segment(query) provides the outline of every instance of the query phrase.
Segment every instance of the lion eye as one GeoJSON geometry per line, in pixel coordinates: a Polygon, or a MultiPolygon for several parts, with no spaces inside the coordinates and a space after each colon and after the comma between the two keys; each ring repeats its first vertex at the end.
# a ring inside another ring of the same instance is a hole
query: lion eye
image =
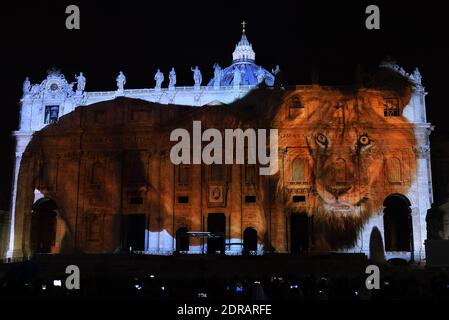
{"type": "Polygon", "coordinates": [[[369,145],[370,144],[370,140],[367,135],[363,135],[359,137],[359,144],[363,146],[369,145]]]}
{"type": "Polygon", "coordinates": [[[323,146],[326,146],[328,144],[328,140],[326,136],[322,134],[319,134],[316,139],[319,144],[323,146]]]}

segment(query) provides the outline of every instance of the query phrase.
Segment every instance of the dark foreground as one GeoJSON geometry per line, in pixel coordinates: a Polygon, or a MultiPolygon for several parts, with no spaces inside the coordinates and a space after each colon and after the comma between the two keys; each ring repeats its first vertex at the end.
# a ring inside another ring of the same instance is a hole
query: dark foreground
{"type": "Polygon", "coordinates": [[[250,300],[256,301],[273,300],[386,300],[409,299],[449,299],[449,273],[444,270],[420,268],[416,266],[387,264],[379,266],[381,278],[379,290],[367,290],[364,282],[369,275],[365,273],[366,266],[371,264],[363,254],[333,254],[314,256],[279,255],[238,257],[226,256],[176,256],[102,255],[52,256],[38,256],[28,261],[17,263],[0,264],[0,299],[35,299],[39,300],[56,299],[70,300],[75,299],[133,299],[178,301],[183,300],[221,301],[250,300]],[[80,271],[80,289],[69,290],[64,286],[67,276],[65,272],[67,265],[77,265],[80,271]]]}

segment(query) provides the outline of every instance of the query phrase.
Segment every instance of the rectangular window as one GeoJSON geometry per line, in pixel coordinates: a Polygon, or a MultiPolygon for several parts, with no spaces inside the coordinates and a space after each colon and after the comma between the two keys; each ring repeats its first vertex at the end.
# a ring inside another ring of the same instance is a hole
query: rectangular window
{"type": "Polygon", "coordinates": [[[297,158],[292,161],[292,180],[295,181],[304,181],[305,179],[305,160],[301,158],[297,158]]]}
{"type": "Polygon", "coordinates": [[[255,184],[256,180],[256,166],[254,165],[246,165],[245,168],[245,183],[248,184],[255,184]]]}
{"type": "Polygon", "coordinates": [[[179,196],[178,199],[178,203],[182,204],[186,204],[189,203],[189,197],[187,196],[179,196]]]}
{"type": "Polygon", "coordinates": [[[57,123],[59,116],[59,106],[57,105],[50,105],[45,107],[45,114],[44,123],[47,124],[57,123]]]}
{"type": "Polygon", "coordinates": [[[392,183],[399,183],[402,181],[401,166],[401,162],[398,158],[392,157],[394,158],[389,158],[387,161],[387,171],[388,181],[392,183]]]}
{"type": "Polygon", "coordinates": [[[190,167],[189,167],[185,165],[180,165],[178,168],[178,185],[181,186],[188,186],[190,181],[190,167]]]}
{"type": "Polygon", "coordinates": [[[292,200],[294,203],[305,202],[306,199],[304,195],[295,195],[297,196],[293,196],[292,199],[292,200]]]}
{"type": "Polygon", "coordinates": [[[387,117],[397,117],[401,116],[400,112],[399,103],[398,99],[387,99],[385,100],[384,109],[384,116],[387,117]]]}
{"type": "Polygon", "coordinates": [[[143,198],[141,197],[134,197],[130,199],[130,204],[135,205],[139,205],[143,204],[143,198]]]}
{"type": "Polygon", "coordinates": [[[255,203],[256,201],[256,196],[252,195],[250,196],[245,196],[245,203],[255,203]]]}
{"type": "Polygon", "coordinates": [[[127,183],[132,184],[138,184],[145,183],[147,174],[147,169],[145,166],[145,162],[140,152],[131,152],[127,154],[125,161],[126,165],[125,170],[125,176],[124,178],[127,183]]]}

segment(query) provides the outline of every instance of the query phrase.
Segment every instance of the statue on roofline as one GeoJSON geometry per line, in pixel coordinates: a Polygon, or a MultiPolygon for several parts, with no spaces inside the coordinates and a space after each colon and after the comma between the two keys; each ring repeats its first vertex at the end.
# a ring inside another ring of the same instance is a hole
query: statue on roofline
{"type": "Polygon", "coordinates": [[[162,72],[159,70],[161,69],[157,69],[157,71],[154,77],[154,79],[156,82],[155,89],[160,89],[163,81],[164,81],[164,76],[162,72]]]}
{"type": "Polygon", "coordinates": [[[31,90],[31,85],[30,81],[28,77],[27,76],[23,84],[23,95],[25,96],[29,94],[31,90]]]}
{"type": "Polygon", "coordinates": [[[262,81],[263,81],[265,77],[265,73],[262,67],[260,65],[256,72],[256,74],[255,74],[259,85],[262,81]]]}
{"type": "Polygon", "coordinates": [[[169,89],[173,89],[175,87],[176,83],[176,73],[174,68],[173,66],[169,74],[169,89]]]}
{"type": "Polygon", "coordinates": [[[85,88],[86,80],[87,79],[83,76],[83,72],[79,72],[81,73],[78,75],[75,74],[75,77],[77,81],[77,92],[83,92],[85,88]]]}
{"type": "Polygon", "coordinates": [[[214,87],[219,87],[221,82],[222,74],[222,70],[219,64],[217,63],[215,63],[213,67],[214,67],[214,87]]]}
{"type": "Polygon", "coordinates": [[[202,79],[201,71],[199,69],[197,65],[195,68],[191,68],[191,72],[192,70],[193,72],[194,83],[195,87],[199,87],[201,85],[202,79]]]}
{"type": "Polygon", "coordinates": [[[126,83],[126,78],[122,71],[120,71],[119,74],[116,79],[117,84],[117,88],[119,91],[123,91],[124,90],[124,86],[126,83]]]}

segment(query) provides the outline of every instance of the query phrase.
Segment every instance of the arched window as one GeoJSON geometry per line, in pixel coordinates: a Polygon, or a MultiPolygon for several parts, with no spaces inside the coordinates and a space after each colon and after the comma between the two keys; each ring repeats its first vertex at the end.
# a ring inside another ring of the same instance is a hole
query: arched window
{"type": "Polygon", "coordinates": [[[340,158],[336,160],[335,165],[335,181],[337,184],[342,183],[346,183],[346,163],[344,159],[343,159],[340,158]]]}
{"type": "Polygon", "coordinates": [[[412,251],[413,236],[412,235],[412,226],[410,202],[405,196],[398,194],[392,194],[387,197],[384,202],[384,216],[383,218],[384,224],[385,251],[412,251]]]}
{"type": "Polygon", "coordinates": [[[92,166],[91,183],[93,185],[101,185],[103,184],[104,174],[104,168],[102,164],[97,162],[92,166]]]}
{"type": "Polygon", "coordinates": [[[393,158],[389,158],[387,161],[387,169],[388,181],[392,183],[398,183],[402,181],[401,164],[400,160],[398,158],[394,157],[393,158]]]}
{"type": "Polygon", "coordinates": [[[305,163],[304,159],[298,158],[296,159],[294,159],[292,163],[292,180],[295,181],[304,181],[305,179],[305,163]]]}
{"type": "Polygon", "coordinates": [[[290,99],[288,104],[289,108],[289,116],[290,118],[294,118],[302,114],[304,107],[299,97],[297,96],[295,96],[290,99]]]}
{"type": "Polygon", "coordinates": [[[139,152],[131,152],[127,157],[126,161],[125,176],[126,182],[131,184],[144,183],[146,180],[146,170],[144,162],[139,152]]]}

